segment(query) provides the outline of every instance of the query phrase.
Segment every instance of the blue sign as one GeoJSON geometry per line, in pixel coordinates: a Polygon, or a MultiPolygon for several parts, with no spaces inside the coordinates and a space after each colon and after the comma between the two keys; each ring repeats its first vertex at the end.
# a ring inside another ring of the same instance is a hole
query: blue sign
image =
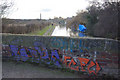
{"type": "Polygon", "coordinates": [[[84,32],[86,29],[87,28],[83,25],[79,24],[79,30],[82,32],[84,32]]]}

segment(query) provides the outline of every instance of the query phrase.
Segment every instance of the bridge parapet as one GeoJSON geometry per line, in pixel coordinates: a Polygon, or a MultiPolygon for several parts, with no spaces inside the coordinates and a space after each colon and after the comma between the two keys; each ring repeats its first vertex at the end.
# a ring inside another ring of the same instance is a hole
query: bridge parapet
{"type": "Polygon", "coordinates": [[[35,36],[21,35],[17,35],[3,34],[2,37],[2,50],[3,60],[4,58],[20,61],[24,61],[35,62],[41,64],[45,64],[59,68],[66,68],[75,71],[81,71],[89,74],[90,75],[100,75],[104,74],[109,75],[113,75],[117,77],[118,77],[118,54],[119,50],[118,47],[119,41],[114,40],[110,39],[100,38],[78,38],[64,37],[46,36],[35,36]]]}

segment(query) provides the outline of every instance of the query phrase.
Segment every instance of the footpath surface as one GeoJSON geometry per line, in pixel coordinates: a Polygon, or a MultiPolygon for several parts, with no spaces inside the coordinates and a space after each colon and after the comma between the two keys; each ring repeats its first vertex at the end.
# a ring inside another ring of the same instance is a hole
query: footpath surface
{"type": "Polygon", "coordinates": [[[54,70],[44,67],[38,66],[28,63],[23,62],[21,63],[10,62],[6,61],[8,62],[2,62],[2,78],[81,78],[81,76],[79,75],[77,75],[73,73],[67,72],[63,72],[59,70],[54,70]]]}

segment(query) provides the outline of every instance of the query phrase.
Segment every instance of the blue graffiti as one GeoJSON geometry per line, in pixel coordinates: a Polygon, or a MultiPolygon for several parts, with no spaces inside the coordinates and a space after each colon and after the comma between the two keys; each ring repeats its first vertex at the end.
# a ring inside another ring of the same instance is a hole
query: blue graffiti
{"type": "Polygon", "coordinates": [[[50,64],[51,60],[52,61],[55,63],[53,64],[59,67],[61,66],[60,63],[60,58],[58,53],[57,50],[52,50],[51,52],[51,58],[49,58],[50,56],[49,56],[47,48],[41,43],[39,42],[35,42],[34,45],[35,47],[31,49],[32,48],[28,48],[19,46],[19,47],[15,45],[10,45],[11,50],[14,55],[15,55],[15,59],[18,60],[27,61],[28,60],[32,60],[32,62],[36,62],[39,63],[40,62],[41,64],[41,61],[47,64],[50,64]]]}
{"type": "Polygon", "coordinates": [[[40,60],[38,56],[37,51],[31,49],[27,49],[30,53],[30,54],[32,57],[32,62],[35,62],[33,61],[34,59],[38,61],[36,62],[39,63],[39,59],[40,60]]]}
{"type": "Polygon", "coordinates": [[[21,55],[20,54],[22,61],[27,61],[29,57],[28,56],[26,52],[25,48],[22,48],[19,50],[21,55]]]}
{"type": "Polygon", "coordinates": [[[54,61],[56,66],[61,67],[60,63],[59,62],[58,60],[60,60],[57,50],[53,50],[51,51],[51,60],[54,61]],[[53,56],[55,56],[53,57],[53,56]],[[56,57],[54,58],[54,57],[56,57]],[[55,59],[56,58],[56,59],[55,59]],[[56,60],[57,60],[57,61],[56,60]]]}
{"type": "Polygon", "coordinates": [[[14,59],[15,57],[15,60],[19,61],[20,59],[20,55],[18,53],[18,46],[16,45],[10,45],[10,48],[12,52],[12,55],[15,55],[14,59]]]}

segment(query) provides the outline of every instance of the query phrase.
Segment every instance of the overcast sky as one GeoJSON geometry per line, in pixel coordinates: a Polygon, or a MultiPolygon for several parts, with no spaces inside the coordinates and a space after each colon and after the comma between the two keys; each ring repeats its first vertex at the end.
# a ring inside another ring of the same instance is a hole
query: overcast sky
{"type": "Polygon", "coordinates": [[[60,17],[60,16],[64,18],[68,17],[75,16],[77,11],[79,10],[86,9],[86,7],[90,4],[88,4],[87,0],[14,0],[14,5],[15,3],[14,8],[16,9],[12,11],[14,12],[10,12],[12,13],[8,16],[8,18],[21,19],[39,19],[40,17],[40,12],[42,15],[42,19],[47,19],[56,17],[60,17]]]}

